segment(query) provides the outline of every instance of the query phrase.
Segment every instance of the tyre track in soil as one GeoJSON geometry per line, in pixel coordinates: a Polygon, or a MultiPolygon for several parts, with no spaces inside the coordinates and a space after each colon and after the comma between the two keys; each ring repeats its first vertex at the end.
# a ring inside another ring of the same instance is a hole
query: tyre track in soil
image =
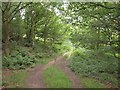
{"type": "Polygon", "coordinates": [[[82,88],[80,81],[80,79],[77,75],[76,76],[74,72],[72,72],[68,66],[69,62],[68,60],[64,60],[66,59],[62,56],[58,57],[58,58],[54,60],[49,62],[49,63],[45,65],[41,65],[36,67],[32,69],[30,69],[28,70],[29,74],[29,76],[27,80],[27,88],[47,88],[44,83],[44,81],[43,74],[46,69],[51,66],[58,66],[69,78],[72,82],[72,86],[73,84],[72,88],[82,88]]]}

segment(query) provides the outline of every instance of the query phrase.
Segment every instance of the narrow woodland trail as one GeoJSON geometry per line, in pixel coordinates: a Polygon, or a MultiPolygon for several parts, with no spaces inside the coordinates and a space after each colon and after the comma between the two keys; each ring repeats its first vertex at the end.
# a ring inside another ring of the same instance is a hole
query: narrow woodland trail
{"type": "Polygon", "coordinates": [[[70,70],[68,66],[69,62],[66,60],[65,60],[63,56],[58,57],[56,60],[51,61],[47,64],[45,65],[39,66],[28,71],[29,72],[29,76],[27,82],[27,87],[32,88],[46,88],[45,84],[44,86],[44,81],[43,74],[46,69],[51,66],[55,65],[59,67],[60,67],[60,68],[69,78],[72,82],[72,86],[73,84],[72,88],[82,88],[82,86],[81,86],[79,77],[78,77],[70,70]]]}

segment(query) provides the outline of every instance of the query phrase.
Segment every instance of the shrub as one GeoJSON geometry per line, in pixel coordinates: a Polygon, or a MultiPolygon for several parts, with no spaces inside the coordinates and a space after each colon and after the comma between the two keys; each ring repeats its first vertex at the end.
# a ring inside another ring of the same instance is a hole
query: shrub
{"type": "Polygon", "coordinates": [[[108,81],[112,81],[114,84],[116,81],[117,80],[113,79],[113,75],[116,76],[117,76],[118,66],[118,59],[117,59],[112,55],[108,55],[104,54],[107,52],[102,52],[102,50],[98,51],[100,50],[96,51],[84,50],[83,48],[83,51],[80,47],[80,49],[75,50],[72,55],[70,64],[70,68],[76,73],[84,75],[82,76],[87,76],[99,78],[100,80],[105,81],[105,80],[108,81]]]}
{"type": "Polygon", "coordinates": [[[16,53],[16,55],[14,55],[14,54],[7,57],[4,56],[3,59],[3,68],[16,69],[25,69],[27,67],[31,66],[36,63],[37,59],[36,61],[35,56],[22,56],[24,55],[20,53],[16,53]]]}

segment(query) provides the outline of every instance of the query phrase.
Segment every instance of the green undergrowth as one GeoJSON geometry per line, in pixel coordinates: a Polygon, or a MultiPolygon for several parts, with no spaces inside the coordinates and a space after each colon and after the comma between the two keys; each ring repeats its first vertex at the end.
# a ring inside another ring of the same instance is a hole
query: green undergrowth
{"type": "Polygon", "coordinates": [[[7,56],[9,57],[4,57],[3,60],[4,61],[3,64],[3,68],[14,69],[26,69],[28,67],[33,67],[37,61],[37,60],[34,55],[28,56],[30,55],[26,56],[28,55],[24,56],[23,57],[21,53],[17,53],[13,56],[14,55],[7,56]]]}
{"type": "Polygon", "coordinates": [[[46,64],[51,60],[52,60],[58,56],[59,55],[52,50],[48,49],[44,50],[40,47],[39,48],[35,47],[33,50],[32,48],[18,45],[17,45],[13,47],[12,46],[12,50],[10,55],[6,57],[7,56],[3,56],[3,64],[2,62],[3,70],[9,69],[8,70],[12,71],[12,75],[8,75],[8,76],[3,75],[4,77],[4,79],[2,83],[2,86],[11,87],[9,88],[14,87],[12,88],[17,87],[24,87],[25,82],[27,77],[28,77],[28,74],[26,70],[29,68],[33,68],[39,65],[46,64]]]}
{"type": "Polygon", "coordinates": [[[71,59],[70,67],[72,71],[73,71],[77,74],[79,74],[86,77],[91,77],[95,78],[104,83],[110,82],[111,83],[116,86],[118,85],[118,79],[117,81],[118,75],[118,60],[115,56],[114,58],[113,52],[115,52],[110,49],[104,48],[105,49],[96,50],[92,51],[94,50],[89,50],[82,48],[78,48],[80,49],[76,49],[73,53],[71,59]]]}
{"type": "Polygon", "coordinates": [[[42,52],[38,50],[35,52],[36,59],[37,57],[37,61],[36,65],[46,64],[51,61],[58,57],[59,55],[60,54],[56,53],[52,50],[45,50],[47,51],[42,50],[42,52]],[[43,53],[43,51],[44,51],[44,52],[43,53]]]}
{"type": "Polygon", "coordinates": [[[25,85],[26,81],[26,79],[28,76],[28,72],[25,70],[21,70],[17,71],[13,71],[12,73],[13,74],[7,77],[6,76],[2,83],[3,85],[4,86],[10,88],[23,88],[27,85],[25,85]]]}
{"type": "Polygon", "coordinates": [[[52,55],[54,56],[44,57],[38,60],[38,63],[37,61],[36,66],[44,64],[46,64],[51,61],[55,59],[56,56],[57,58],[57,55],[52,55]]]}
{"type": "Polygon", "coordinates": [[[89,77],[80,77],[81,83],[84,88],[107,88],[105,84],[101,83],[100,81],[89,77]]]}
{"type": "Polygon", "coordinates": [[[72,83],[66,75],[56,66],[51,66],[53,67],[49,67],[46,71],[45,69],[44,75],[45,83],[48,88],[71,88],[72,87],[72,83]]]}
{"type": "Polygon", "coordinates": [[[3,62],[4,60],[3,64],[3,68],[14,69],[26,69],[28,67],[33,67],[37,61],[37,59],[35,55],[35,54],[32,53],[32,49],[27,47],[20,46],[16,46],[12,51],[10,55],[6,57],[7,56],[3,56],[3,62]]]}
{"type": "Polygon", "coordinates": [[[5,68],[6,68],[14,70],[25,69],[30,67],[32,68],[36,66],[37,65],[43,64],[47,64],[50,60],[52,60],[57,57],[58,54],[54,52],[54,51],[50,49],[46,49],[44,50],[39,47],[39,48],[36,47],[33,49],[29,47],[21,46],[17,46],[13,48],[12,46],[12,51],[10,55],[6,57],[7,56],[3,56],[3,61],[4,61],[2,65],[4,69],[5,68]]]}

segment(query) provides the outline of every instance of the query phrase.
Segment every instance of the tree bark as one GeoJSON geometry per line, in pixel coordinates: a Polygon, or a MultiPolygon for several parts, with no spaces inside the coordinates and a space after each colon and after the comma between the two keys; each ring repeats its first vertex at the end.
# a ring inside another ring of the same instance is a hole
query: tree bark
{"type": "Polygon", "coordinates": [[[44,38],[44,50],[46,47],[46,34],[47,24],[45,24],[44,33],[43,32],[44,38]]]}
{"type": "Polygon", "coordinates": [[[33,49],[34,47],[34,43],[35,33],[34,35],[35,31],[35,25],[34,21],[33,21],[31,33],[31,37],[32,41],[31,39],[32,47],[33,49]]]}
{"type": "Polygon", "coordinates": [[[8,16],[9,16],[10,3],[6,3],[7,6],[6,7],[4,11],[4,13],[2,13],[3,18],[2,21],[2,26],[3,40],[4,44],[3,45],[3,53],[5,56],[9,55],[10,51],[9,44],[10,46],[9,38],[10,28],[10,24],[8,16]]]}
{"type": "Polygon", "coordinates": [[[10,27],[10,23],[7,22],[7,21],[3,23],[3,33],[4,31],[3,36],[4,40],[2,41],[4,41],[3,50],[3,54],[7,56],[8,54],[9,56],[10,50],[9,44],[10,46],[9,37],[10,27]]]}

